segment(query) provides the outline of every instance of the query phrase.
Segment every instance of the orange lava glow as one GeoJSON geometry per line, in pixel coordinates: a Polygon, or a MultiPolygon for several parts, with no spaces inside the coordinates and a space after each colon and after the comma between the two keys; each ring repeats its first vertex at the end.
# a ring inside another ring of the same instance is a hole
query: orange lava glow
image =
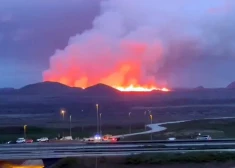
{"type": "Polygon", "coordinates": [[[38,166],[40,165],[36,166],[38,165],[16,165],[8,163],[7,163],[0,165],[0,167],[5,168],[43,168],[43,166],[38,166]]]}
{"type": "Polygon", "coordinates": [[[155,90],[167,92],[167,91],[171,91],[169,89],[165,88],[158,88],[153,86],[149,87],[145,86],[135,86],[131,85],[127,87],[117,86],[113,88],[115,88],[120,91],[126,92],[130,91],[143,92],[147,92],[155,90]]]}
{"type": "Polygon", "coordinates": [[[43,73],[43,80],[45,81],[58,82],[73,87],[86,88],[101,83],[112,87],[122,91],[145,91],[145,92],[154,90],[165,91],[170,91],[164,84],[165,82],[157,79],[156,75],[156,62],[160,60],[162,56],[163,50],[162,44],[158,42],[154,42],[150,44],[137,41],[122,41],[116,46],[113,49],[110,44],[105,42],[106,40],[101,37],[96,39],[92,37],[92,38],[85,41],[83,45],[78,44],[74,44],[66,48],[65,51],[60,51],[50,58],[50,68],[43,73]],[[161,81],[161,85],[157,84],[161,81]]]}

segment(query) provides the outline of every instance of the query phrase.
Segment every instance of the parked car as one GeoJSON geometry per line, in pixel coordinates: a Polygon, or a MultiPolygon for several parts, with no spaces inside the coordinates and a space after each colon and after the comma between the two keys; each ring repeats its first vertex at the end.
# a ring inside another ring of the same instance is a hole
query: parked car
{"type": "Polygon", "coordinates": [[[212,139],[210,135],[205,135],[203,136],[199,136],[195,139],[200,140],[211,140],[212,139]]]}
{"type": "Polygon", "coordinates": [[[171,137],[166,140],[171,141],[173,141],[177,139],[175,137],[171,137]]]}
{"type": "Polygon", "coordinates": [[[64,136],[66,137],[63,137],[59,140],[73,140],[72,136],[64,136]]]}
{"type": "Polygon", "coordinates": [[[29,143],[33,143],[33,139],[28,139],[24,142],[29,143]]]}
{"type": "Polygon", "coordinates": [[[121,139],[119,138],[113,137],[112,135],[108,134],[106,136],[105,134],[102,138],[102,141],[111,142],[115,142],[121,139]]]}
{"type": "Polygon", "coordinates": [[[7,144],[16,144],[16,141],[9,141],[7,142],[5,143],[7,144]]]}
{"type": "Polygon", "coordinates": [[[43,137],[36,140],[39,142],[48,142],[50,140],[46,137],[43,137]]]}
{"type": "Polygon", "coordinates": [[[25,143],[26,142],[25,138],[18,138],[16,141],[16,143],[25,143]]]}

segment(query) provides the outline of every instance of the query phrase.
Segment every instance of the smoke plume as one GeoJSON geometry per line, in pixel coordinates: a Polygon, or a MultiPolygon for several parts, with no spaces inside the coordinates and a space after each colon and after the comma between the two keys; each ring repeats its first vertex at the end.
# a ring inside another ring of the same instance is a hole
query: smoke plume
{"type": "MultiPolygon", "coordinates": [[[[43,79],[46,81],[57,81],[67,85],[85,88],[98,83],[103,83],[115,87],[141,86],[152,87],[192,86],[204,84],[209,86],[213,85],[212,78],[216,80],[226,74],[228,67],[233,65],[222,65],[224,60],[229,62],[233,59],[234,33],[231,33],[234,26],[234,20],[232,16],[234,3],[224,0],[163,0],[102,0],[100,6],[100,15],[95,18],[92,29],[86,31],[71,38],[64,50],[57,50],[50,60],[50,68],[43,73],[43,79]],[[226,71],[219,71],[224,68],[226,71]],[[207,79],[209,75],[211,79],[207,79]]],[[[227,76],[226,80],[231,79],[231,76],[227,76]]]]}

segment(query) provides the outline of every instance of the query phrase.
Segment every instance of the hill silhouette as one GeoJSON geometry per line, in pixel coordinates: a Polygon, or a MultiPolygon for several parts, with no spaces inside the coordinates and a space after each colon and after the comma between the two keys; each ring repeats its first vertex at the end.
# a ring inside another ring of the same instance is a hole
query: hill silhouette
{"type": "Polygon", "coordinates": [[[16,90],[13,88],[0,88],[0,93],[4,94],[7,93],[12,93],[16,90]]]}
{"type": "Polygon", "coordinates": [[[63,84],[56,82],[41,82],[39,83],[31,84],[23,87],[18,90],[19,93],[26,94],[58,94],[73,93],[77,93],[82,91],[82,89],[80,88],[73,88],[63,84]]]}
{"type": "Polygon", "coordinates": [[[194,88],[194,90],[201,90],[206,89],[202,86],[197,86],[199,87],[194,88]]]}
{"type": "Polygon", "coordinates": [[[99,84],[94,85],[89,87],[84,90],[84,92],[86,95],[93,96],[107,96],[111,95],[109,96],[115,95],[121,92],[117,90],[112,87],[109,86],[104,84],[99,83],[99,84]]]}
{"type": "Polygon", "coordinates": [[[27,85],[17,90],[16,89],[16,93],[23,94],[39,94],[43,95],[47,94],[60,95],[68,94],[72,95],[89,96],[99,97],[106,96],[110,96],[117,95],[120,91],[117,90],[107,85],[103,84],[99,84],[91,86],[85,89],[80,88],[76,87],[72,87],[56,82],[41,82],[39,83],[38,83],[27,85]]]}
{"type": "Polygon", "coordinates": [[[231,89],[235,89],[235,80],[234,82],[230,83],[226,88],[231,89]]]}

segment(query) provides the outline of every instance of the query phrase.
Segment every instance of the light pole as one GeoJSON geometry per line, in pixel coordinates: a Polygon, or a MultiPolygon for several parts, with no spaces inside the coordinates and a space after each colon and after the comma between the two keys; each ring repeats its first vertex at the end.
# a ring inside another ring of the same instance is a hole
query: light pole
{"type": "Polygon", "coordinates": [[[26,140],[26,129],[27,125],[24,125],[24,137],[26,140]]]}
{"type": "MultiPolygon", "coordinates": [[[[152,121],[153,117],[151,113],[149,116],[150,116],[150,123],[152,126],[152,121]]],[[[151,131],[151,141],[152,139],[152,129],[151,131]]]]}
{"type": "Polygon", "coordinates": [[[97,116],[97,134],[99,134],[99,104],[96,104],[96,108],[97,116]]]}
{"type": "MultiPolygon", "coordinates": [[[[82,126],[82,131],[83,133],[84,125],[82,120],[81,124],[82,124],[81,128],[82,126]]],[[[80,111],[83,113],[83,110],[80,111]]]]}
{"type": "MultiPolygon", "coordinates": [[[[61,114],[63,118],[63,127],[64,125],[64,120],[65,114],[65,110],[61,110],[61,114]]],[[[63,138],[64,136],[64,130],[62,126],[63,132],[63,138]]]]}
{"type": "Polygon", "coordinates": [[[72,115],[70,115],[70,136],[72,136],[71,127],[71,125],[72,115]]]}
{"type": "Polygon", "coordinates": [[[131,112],[129,112],[129,132],[131,135],[131,112]]]}
{"type": "Polygon", "coordinates": [[[63,118],[63,122],[64,121],[65,111],[66,110],[61,110],[61,114],[63,118]]]}
{"type": "Polygon", "coordinates": [[[99,116],[100,120],[100,135],[102,135],[102,131],[101,126],[102,128],[101,122],[102,124],[101,120],[102,114],[101,112],[99,116]]]}
{"type": "Polygon", "coordinates": [[[144,111],[144,117],[145,115],[144,120],[144,128],[146,131],[146,117],[147,111],[144,111]]]}

